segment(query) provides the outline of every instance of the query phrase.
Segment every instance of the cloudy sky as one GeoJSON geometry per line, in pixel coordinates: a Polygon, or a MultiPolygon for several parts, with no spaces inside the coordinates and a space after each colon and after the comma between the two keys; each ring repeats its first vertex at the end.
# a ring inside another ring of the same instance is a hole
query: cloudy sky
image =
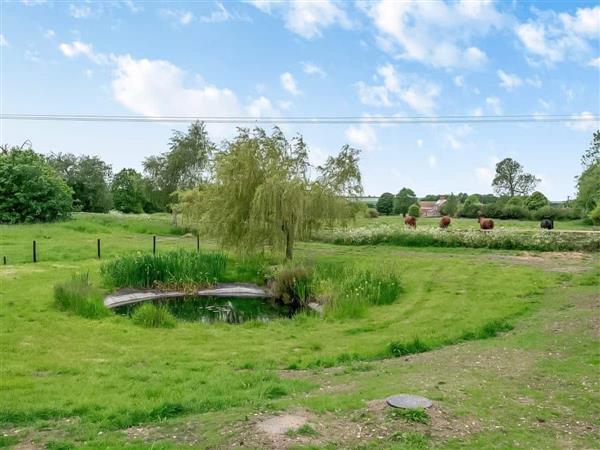
{"type": "MultiPolygon", "coordinates": [[[[595,1],[372,1],[338,2],[334,0],[304,1],[191,2],[127,1],[80,2],[41,0],[2,1],[0,40],[3,113],[174,116],[410,116],[588,114],[600,112],[600,8],[595,1]]],[[[366,193],[375,195],[409,186],[419,194],[451,192],[489,192],[495,162],[510,155],[542,179],[540,188],[556,201],[573,194],[580,159],[598,122],[519,124],[445,124],[375,125],[369,124],[285,125],[285,132],[304,134],[315,165],[347,143],[364,150],[361,163],[366,193]]],[[[126,167],[140,168],[143,157],[164,151],[172,129],[184,129],[186,124],[35,122],[2,120],[1,142],[18,144],[29,138],[37,151],[100,155],[117,170],[126,167]]],[[[216,142],[235,134],[234,125],[213,125],[209,129],[216,142]]]]}

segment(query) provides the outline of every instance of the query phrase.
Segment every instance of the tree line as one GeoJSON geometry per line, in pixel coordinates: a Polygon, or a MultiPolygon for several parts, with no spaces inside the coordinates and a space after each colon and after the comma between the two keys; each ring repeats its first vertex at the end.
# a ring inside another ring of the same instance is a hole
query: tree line
{"type": "Polygon", "coordinates": [[[540,220],[546,218],[555,220],[570,219],[581,219],[596,224],[600,224],[600,130],[594,132],[590,145],[581,158],[582,172],[576,179],[577,195],[575,199],[566,201],[559,205],[552,205],[547,197],[541,192],[535,190],[540,180],[532,174],[527,173],[519,162],[511,158],[507,158],[496,164],[496,171],[492,184],[495,194],[470,194],[465,193],[440,195],[427,195],[419,199],[411,188],[404,187],[396,194],[385,192],[378,199],[376,203],[368,204],[367,217],[375,217],[379,215],[409,215],[417,217],[421,214],[419,202],[426,201],[438,201],[442,196],[446,200],[440,208],[440,214],[451,216],[474,218],[482,216],[503,219],[533,219],[540,220]]]}

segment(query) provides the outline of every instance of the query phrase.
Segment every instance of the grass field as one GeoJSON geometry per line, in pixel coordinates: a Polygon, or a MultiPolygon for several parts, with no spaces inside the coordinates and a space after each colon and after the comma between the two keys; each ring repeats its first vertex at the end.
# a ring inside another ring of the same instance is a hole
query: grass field
{"type": "MultiPolygon", "coordinates": [[[[362,318],[334,320],[303,314],[266,323],[248,322],[241,325],[184,323],[168,329],[144,329],[122,315],[90,320],[60,310],[53,305],[53,286],[77,272],[87,272],[97,285],[100,281],[95,239],[103,239],[103,258],[152,248],[152,235],[158,235],[158,252],[173,248],[195,249],[196,238],[171,229],[167,215],[145,217],[78,215],[74,220],[61,224],[0,227],[0,256],[7,256],[9,264],[0,268],[0,316],[2,353],[0,403],[0,444],[37,448],[185,448],[250,448],[594,448],[600,438],[596,421],[600,414],[598,380],[598,323],[600,260],[598,254],[525,254],[505,251],[387,247],[383,246],[347,247],[313,243],[298,244],[297,258],[305,262],[373,270],[384,267],[398,276],[404,291],[394,304],[371,307],[362,318]],[[423,417],[391,415],[382,404],[386,396],[404,392],[427,396],[436,403],[423,417]],[[261,422],[290,413],[307,423],[283,435],[262,431],[261,422]],[[394,357],[418,340],[424,353],[394,357]],[[38,240],[39,263],[29,264],[32,239],[38,240]]],[[[213,248],[210,242],[202,241],[202,248],[213,248]]]]}

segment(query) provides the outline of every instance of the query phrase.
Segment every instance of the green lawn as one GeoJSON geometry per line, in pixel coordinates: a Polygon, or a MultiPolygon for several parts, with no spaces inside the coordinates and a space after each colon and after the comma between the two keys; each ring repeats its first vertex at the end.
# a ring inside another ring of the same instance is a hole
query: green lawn
{"type": "Polygon", "coordinates": [[[77,271],[87,271],[99,283],[99,263],[95,254],[95,239],[102,238],[105,248],[103,257],[152,248],[152,235],[159,235],[158,251],[173,247],[195,248],[195,237],[172,234],[168,216],[132,217],[79,215],[71,222],[47,225],[5,226],[0,229],[0,255],[8,255],[9,265],[0,268],[0,320],[2,353],[0,402],[1,444],[25,443],[53,448],[85,447],[98,448],[147,447],[150,441],[158,448],[240,446],[255,448],[290,446],[393,448],[459,447],[590,448],[599,436],[593,420],[599,415],[597,368],[599,356],[592,311],[598,306],[599,255],[522,257],[510,252],[457,249],[407,249],[386,246],[348,247],[311,243],[298,244],[297,259],[370,269],[383,267],[398,274],[405,291],[393,305],[371,307],[364,318],[349,320],[326,320],[306,315],[264,323],[249,322],[241,325],[181,323],[174,329],[143,329],[120,315],[92,321],[57,310],[52,303],[52,286],[77,271]],[[426,425],[387,415],[376,401],[390,394],[407,391],[428,396],[437,402],[426,425]],[[312,426],[274,440],[256,430],[258,420],[289,411],[306,415],[312,426]],[[433,350],[422,354],[389,359],[390,343],[410,343],[417,338],[433,350]],[[465,340],[478,336],[496,322],[515,326],[508,334],[483,340],[465,340]],[[40,263],[27,265],[31,239],[39,240],[40,263]],[[344,431],[358,427],[376,430],[359,437],[344,431]]]}

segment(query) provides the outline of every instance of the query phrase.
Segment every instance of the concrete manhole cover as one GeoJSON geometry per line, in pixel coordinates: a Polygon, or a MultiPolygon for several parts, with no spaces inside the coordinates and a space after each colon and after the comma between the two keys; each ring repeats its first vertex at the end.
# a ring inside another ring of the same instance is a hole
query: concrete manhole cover
{"type": "Polygon", "coordinates": [[[389,406],[397,408],[411,409],[430,408],[432,405],[432,401],[424,397],[412,395],[404,394],[399,395],[395,395],[387,398],[386,401],[389,406]]]}

